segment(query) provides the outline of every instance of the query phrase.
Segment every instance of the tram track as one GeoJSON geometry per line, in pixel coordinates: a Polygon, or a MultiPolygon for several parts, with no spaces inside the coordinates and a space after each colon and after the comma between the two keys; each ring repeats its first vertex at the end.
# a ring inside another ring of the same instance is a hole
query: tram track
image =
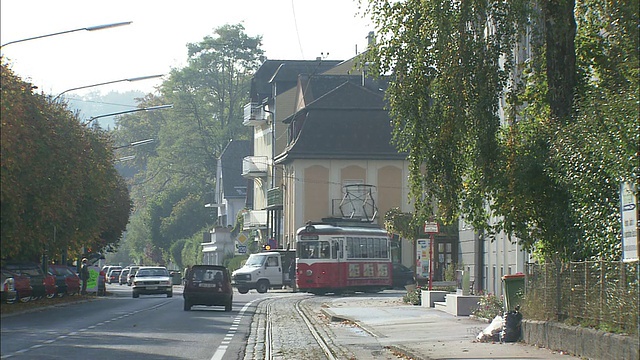
{"type": "Polygon", "coordinates": [[[327,309],[327,303],[332,302],[332,298],[298,293],[285,296],[276,296],[262,300],[256,306],[256,311],[245,351],[241,360],[295,360],[299,359],[312,360],[342,360],[365,359],[395,360],[407,358],[381,343],[376,335],[347,320],[335,321],[331,311],[327,309]]]}
{"type": "Polygon", "coordinates": [[[286,299],[281,298],[264,300],[260,305],[263,317],[256,342],[264,345],[261,347],[257,347],[250,358],[271,360],[292,359],[302,358],[311,360],[318,359],[335,360],[348,357],[340,355],[345,352],[331,340],[331,335],[324,326],[321,320],[314,318],[312,299],[306,298],[296,298],[286,299]],[[287,302],[286,306],[283,302],[287,302]]]}
{"type": "Polygon", "coordinates": [[[336,358],[331,350],[326,340],[316,331],[315,327],[311,322],[311,320],[307,314],[307,313],[302,310],[300,306],[304,299],[301,299],[295,303],[295,307],[297,312],[302,318],[313,337],[321,348],[329,360],[336,360],[336,358]]]}
{"type": "Polygon", "coordinates": [[[270,301],[266,306],[266,310],[265,314],[266,318],[265,325],[265,349],[264,347],[265,355],[265,359],[273,359],[272,352],[273,354],[273,343],[272,322],[273,322],[271,318],[272,316],[271,312],[273,303],[270,301]]]}

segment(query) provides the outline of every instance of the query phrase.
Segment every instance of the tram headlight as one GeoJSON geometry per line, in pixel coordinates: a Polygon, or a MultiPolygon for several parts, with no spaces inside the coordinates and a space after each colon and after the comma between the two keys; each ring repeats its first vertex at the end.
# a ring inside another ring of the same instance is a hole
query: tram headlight
{"type": "Polygon", "coordinates": [[[306,271],[306,276],[312,276],[313,272],[313,271],[309,269],[307,270],[306,271]]]}

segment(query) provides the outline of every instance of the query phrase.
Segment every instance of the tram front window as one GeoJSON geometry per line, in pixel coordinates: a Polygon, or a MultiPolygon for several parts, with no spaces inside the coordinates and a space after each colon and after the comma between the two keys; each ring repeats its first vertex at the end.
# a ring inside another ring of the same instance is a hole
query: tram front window
{"type": "Polygon", "coordinates": [[[329,241],[307,241],[298,243],[298,257],[301,259],[329,259],[331,255],[330,246],[329,241]]]}

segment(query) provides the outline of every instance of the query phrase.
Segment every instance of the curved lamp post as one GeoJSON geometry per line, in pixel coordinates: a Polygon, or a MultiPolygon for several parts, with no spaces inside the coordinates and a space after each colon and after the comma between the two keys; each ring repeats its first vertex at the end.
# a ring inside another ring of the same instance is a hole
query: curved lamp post
{"type": "Polygon", "coordinates": [[[140,108],[123,111],[105,114],[92,117],[87,120],[83,125],[87,126],[88,125],[92,122],[97,119],[106,117],[119,115],[136,112],[143,111],[151,111],[170,108],[173,108],[173,104],[169,104],[167,105],[162,105],[143,108],[140,108]]]}
{"type": "Polygon", "coordinates": [[[114,147],[113,146],[113,150],[115,150],[123,148],[133,147],[143,145],[154,142],[156,140],[152,139],[144,139],[146,140],[141,140],[129,143],[130,144],[114,147]]]}
{"type": "MultiPolygon", "coordinates": [[[[116,150],[124,148],[134,147],[147,144],[152,143],[156,140],[154,139],[144,139],[146,140],[141,140],[133,142],[130,143],[125,145],[113,147],[114,148],[111,149],[116,150]]],[[[114,160],[114,162],[121,162],[131,160],[135,158],[135,155],[130,155],[122,157],[121,157],[114,160]]]]}
{"type": "Polygon", "coordinates": [[[121,22],[101,25],[79,28],[65,31],[54,33],[37,36],[23,39],[11,41],[4,44],[0,45],[2,47],[12,44],[22,42],[53,36],[60,35],[73,32],[82,31],[95,31],[100,30],[122,26],[129,25],[133,22],[129,21],[127,22],[121,22]]]}
{"type": "Polygon", "coordinates": [[[62,95],[68,92],[76,90],[105,85],[121,82],[132,82],[150,79],[157,78],[164,76],[164,74],[160,74],[156,75],[144,76],[140,77],[128,78],[117,80],[100,83],[83,86],[68,89],[60,93],[52,99],[54,102],[62,95]]]}

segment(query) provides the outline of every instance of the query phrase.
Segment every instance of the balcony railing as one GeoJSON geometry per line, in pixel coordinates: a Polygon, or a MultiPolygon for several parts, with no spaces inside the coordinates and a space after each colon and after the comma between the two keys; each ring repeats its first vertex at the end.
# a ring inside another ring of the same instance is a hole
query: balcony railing
{"type": "Polygon", "coordinates": [[[255,103],[249,103],[244,106],[244,111],[243,126],[253,126],[260,125],[264,124],[267,120],[267,114],[264,110],[261,104],[255,103]]]}
{"type": "Polygon", "coordinates": [[[268,172],[268,164],[269,160],[267,156],[248,156],[243,159],[242,176],[246,178],[251,178],[266,177],[268,172]]]}
{"type": "Polygon", "coordinates": [[[267,210],[250,210],[244,213],[243,230],[258,229],[266,228],[267,220],[267,210]]]}

